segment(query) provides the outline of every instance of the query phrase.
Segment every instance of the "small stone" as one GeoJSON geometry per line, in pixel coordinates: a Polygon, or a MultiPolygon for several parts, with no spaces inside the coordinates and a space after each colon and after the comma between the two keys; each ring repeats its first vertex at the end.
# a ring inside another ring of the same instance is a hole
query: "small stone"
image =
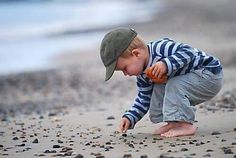
{"type": "Polygon", "coordinates": [[[56,141],[59,143],[63,143],[64,142],[60,140],[56,141]]]}
{"type": "Polygon", "coordinates": [[[25,144],[21,144],[19,145],[15,145],[21,147],[25,146],[25,144]]]}
{"type": "Polygon", "coordinates": [[[228,148],[224,148],[224,150],[223,148],[224,154],[233,154],[232,150],[228,148]]]}
{"type": "Polygon", "coordinates": [[[203,155],[203,157],[211,157],[211,154],[207,153],[209,154],[203,155]]]}
{"type": "Polygon", "coordinates": [[[148,156],[146,155],[141,155],[140,158],[148,158],[148,156]]]}
{"type": "Polygon", "coordinates": [[[38,143],[39,142],[38,139],[35,139],[35,141],[34,139],[32,143],[38,143]]]}
{"type": "Polygon", "coordinates": [[[15,137],[11,139],[15,140],[18,140],[20,138],[17,137],[15,137]]]}
{"type": "Polygon", "coordinates": [[[123,158],[132,158],[132,155],[130,154],[125,154],[124,153],[123,158]]]}
{"type": "Polygon", "coordinates": [[[208,150],[205,151],[207,152],[213,152],[213,150],[212,149],[208,149],[208,150]]]}
{"type": "Polygon", "coordinates": [[[116,118],[114,116],[110,116],[106,118],[108,119],[106,120],[112,120],[116,118]]]}
{"type": "Polygon", "coordinates": [[[232,145],[236,145],[236,142],[232,142],[232,145]]]}
{"type": "Polygon", "coordinates": [[[221,133],[217,131],[215,131],[210,134],[212,135],[220,135],[221,133]]]}
{"type": "Polygon", "coordinates": [[[60,148],[60,145],[53,145],[53,148],[60,148]]]}
{"type": "Polygon", "coordinates": [[[122,135],[123,137],[127,137],[127,134],[123,133],[122,135]]]}
{"type": "Polygon", "coordinates": [[[186,148],[182,148],[181,151],[188,151],[188,149],[186,148]]]}
{"type": "Polygon", "coordinates": [[[50,150],[45,150],[44,153],[51,153],[50,150]]]}
{"type": "Polygon", "coordinates": [[[133,144],[129,144],[129,147],[134,148],[134,145],[133,144]]]}
{"type": "Polygon", "coordinates": [[[78,154],[73,158],[83,158],[84,156],[82,154],[78,154]]]}

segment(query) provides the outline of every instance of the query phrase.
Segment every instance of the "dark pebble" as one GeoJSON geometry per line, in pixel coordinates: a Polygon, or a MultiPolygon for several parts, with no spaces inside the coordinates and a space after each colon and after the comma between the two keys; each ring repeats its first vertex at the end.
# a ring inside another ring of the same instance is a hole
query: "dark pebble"
{"type": "Polygon", "coordinates": [[[2,148],[5,146],[1,145],[0,146],[2,148]]]}
{"type": "Polygon", "coordinates": [[[63,143],[64,142],[60,140],[56,141],[59,143],[63,143]]]}
{"type": "Polygon", "coordinates": [[[60,145],[53,145],[53,148],[60,148],[60,145]]]}
{"type": "Polygon", "coordinates": [[[132,155],[130,154],[127,154],[123,155],[123,158],[132,158],[132,155]]]}
{"type": "Polygon", "coordinates": [[[14,137],[13,140],[18,140],[19,138],[18,137],[14,137]]]}
{"type": "Polygon", "coordinates": [[[55,113],[49,113],[48,115],[49,117],[58,115],[55,113]]]}
{"type": "Polygon", "coordinates": [[[51,153],[51,151],[49,150],[45,150],[44,153],[51,153]]]}
{"type": "Polygon", "coordinates": [[[232,142],[232,145],[236,145],[236,142],[232,142]]]}
{"type": "Polygon", "coordinates": [[[38,139],[36,139],[31,143],[38,143],[39,142],[38,139]]]}
{"type": "Polygon", "coordinates": [[[112,120],[116,118],[114,116],[110,116],[106,118],[108,119],[106,120],[112,120]]]}
{"type": "Polygon", "coordinates": [[[186,148],[182,148],[181,151],[188,151],[188,149],[186,148]]]}
{"type": "Polygon", "coordinates": [[[223,148],[224,154],[233,154],[232,150],[228,148],[224,148],[224,150],[223,148]]]}
{"type": "Polygon", "coordinates": [[[82,154],[78,154],[73,158],[83,158],[84,156],[82,154]]]}
{"type": "Polygon", "coordinates": [[[122,134],[123,137],[127,137],[127,134],[123,133],[125,134],[122,134]]]}
{"type": "Polygon", "coordinates": [[[203,155],[203,157],[211,157],[211,154],[207,153],[209,154],[203,155]]]}
{"type": "Polygon", "coordinates": [[[25,144],[21,144],[19,145],[15,145],[21,147],[25,146],[25,144]]]}
{"type": "Polygon", "coordinates": [[[97,158],[105,158],[105,156],[101,155],[97,156],[95,157],[97,158]]]}
{"type": "Polygon", "coordinates": [[[133,144],[129,144],[129,147],[134,148],[134,145],[133,144]]]}
{"type": "Polygon", "coordinates": [[[210,134],[212,135],[220,135],[221,133],[217,131],[215,131],[210,134]]]}
{"type": "Polygon", "coordinates": [[[148,158],[148,156],[146,155],[141,155],[140,158],[148,158]]]}
{"type": "Polygon", "coordinates": [[[208,149],[208,150],[205,151],[207,152],[213,152],[213,150],[212,149],[208,149]]]}

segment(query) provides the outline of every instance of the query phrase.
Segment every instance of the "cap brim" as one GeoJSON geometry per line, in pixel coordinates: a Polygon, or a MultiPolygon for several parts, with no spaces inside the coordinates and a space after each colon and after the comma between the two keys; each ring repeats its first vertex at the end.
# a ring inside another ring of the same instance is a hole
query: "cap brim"
{"type": "Polygon", "coordinates": [[[114,72],[116,67],[117,61],[115,60],[114,62],[107,67],[106,68],[106,74],[105,81],[108,81],[112,76],[114,72]]]}

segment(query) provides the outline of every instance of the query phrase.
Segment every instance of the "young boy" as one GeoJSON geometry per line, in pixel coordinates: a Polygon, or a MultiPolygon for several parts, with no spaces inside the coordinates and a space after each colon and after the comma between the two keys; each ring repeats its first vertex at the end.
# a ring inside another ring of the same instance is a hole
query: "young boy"
{"type": "Polygon", "coordinates": [[[154,133],[166,137],[170,137],[194,135],[196,131],[196,127],[193,125],[196,110],[194,106],[212,98],[219,92],[222,86],[223,75],[222,71],[222,67],[218,59],[186,44],[182,43],[177,43],[170,39],[166,38],[156,41],[151,42],[146,45],[133,29],[127,28],[118,28],[106,34],[102,41],[100,51],[100,55],[104,65],[106,68],[106,76],[105,81],[109,80],[115,71],[122,71],[124,75],[133,76],[137,76],[137,82],[138,94],[131,109],[123,115],[119,128],[121,132],[125,132],[129,129],[133,129],[135,125],[147,112],[149,109],[150,119],[153,123],[166,122],[167,124],[157,129],[154,133]],[[152,78],[148,77],[145,71],[151,67],[151,73],[159,79],[167,76],[167,80],[162,80],[154,82],[152,78]]]}

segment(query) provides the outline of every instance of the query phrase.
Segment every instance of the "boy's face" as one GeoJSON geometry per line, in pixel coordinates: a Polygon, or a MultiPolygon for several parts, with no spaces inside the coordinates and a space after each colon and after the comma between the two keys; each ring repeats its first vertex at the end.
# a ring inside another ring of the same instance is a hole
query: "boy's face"
{"type": "Polygon", "coordinates": [[[115,71],[121,71],[124,73],[125,77],[126,75],[131,76],[137,76],[141,74],[142,74],[143,70],[145,66],[146,60],[145,56],[140,51],[136,50],[137,51],[132,51],[132,53],[126,57],[124,57],[120,56],[118,59],[115,71]]]}

